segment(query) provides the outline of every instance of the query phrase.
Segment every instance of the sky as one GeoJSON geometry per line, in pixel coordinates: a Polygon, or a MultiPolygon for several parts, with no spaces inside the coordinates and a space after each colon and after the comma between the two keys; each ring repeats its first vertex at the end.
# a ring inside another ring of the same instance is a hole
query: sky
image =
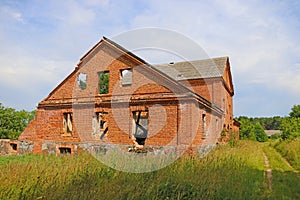
{"type": "MultiPolygon", "coordinates": [[[[136,29],[155,28],[173,31],[185,36],[200,46],[211,57],[229,56],[235,91],[234,100],[234,116],[268,117],[288,115],[292,106],[300,103],[300,1],[296,0],[285,1],[273,0],[262,1],[258,0],[244,1],[233,0],[229,1],[219,0],[204,1],[200,0],[110,0],[51,0],[47,1],[37,0],[0,0],[0,101],[4,106],[28,110],[34,110],[39,102],[45,98],[57,85],[73,71],[80,58],[104,36],[115,39],[119,35],[136,29]]],[[[170,62],[170,57],[166,56],[165,60],[147,56],[147,52],[137,52],[139,56],[149,63],[170,62]]],[[[156,39],[143,38],[149,42],[156,39]]],[[[125,45],[128,50],[135,50],[125,45]]]]}

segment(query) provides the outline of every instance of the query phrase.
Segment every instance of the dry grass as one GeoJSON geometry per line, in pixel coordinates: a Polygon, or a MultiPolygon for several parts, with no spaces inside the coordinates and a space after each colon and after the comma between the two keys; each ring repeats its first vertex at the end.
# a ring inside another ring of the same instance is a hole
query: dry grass
{"type": "Polygon", "coordinates": [[[85,153],[75,156],[22,156],[0,157],[0,199],[261,199],[267,197],[264,176],[264,168],[263,148],[261,144],[253,141],[239,141],[235,147],[225,146],[219,146],[203,159],[186,157],[182,157],[172,164],[160,170],[148,173],[127,173],[115,170],[104,165],[89,154],[85,153]]]}

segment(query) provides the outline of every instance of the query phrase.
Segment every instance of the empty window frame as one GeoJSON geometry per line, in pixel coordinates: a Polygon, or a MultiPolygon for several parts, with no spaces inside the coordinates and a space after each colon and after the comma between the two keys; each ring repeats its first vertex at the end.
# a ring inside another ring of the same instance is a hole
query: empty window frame
{"type": "Polygon", "coordinates": [[[99,94],[108,94],[109,92],[109,72],[107,71],[103,71],[105,72],[98,72],[98,82],[99,94]]]}
{"type": "Polygon", "coordinates": [[[217,118],[216,120],[216,137],[218,137],[219,133],[219,122],[217,118]]]}
{"type": "Polygon", "coordinates": [[[81,90],[85,90],[86,88],[87,75],[83,73],[79,73],[77,78],[77,82],[79,87],[81,90]]]}
{"type": "Polygon", "coordinates": [[[121,70],[121,77],[122,85],[124,86],[133,84],[132,83],[132,69],[123,69],[125,70],[121,70]]]}
{"type": "Polygon", "coordinates": [[[17,151],[17,144],[15,143],[10,143],[10,146],[13,151],[17,151]]]}
{"type": "Polygon", "coordinates": [[[136,142],[140,145],[144,145],[148,134],[148,112],[146,111],[136,111],[134,112],[133,113],[133,127],[132,132],[133,130],[133,135],[136,139],[136,142]]]}
{"type": "Polygon", "coordinates": [[[108,129],[108,119],[107,121],[108,113],[106,112],[97,112],[93,118],[93,124],[92,122],[93,130],[93,134],[96,135],[100,135],[100,139],[102,139],[103,138],[106,133],[107,135],[108,129]]]}
{"type": "Polygon", "coordinates": [[[71,154],[71,148],[67,147],[59,147],[59,150],[60,154],[71,154]]]}
{"type": "Polygon", "coordinates": [[[202,118],[203,130],[203,136],[206,137],[207,136],[206,127],[206,114],[202,114],[202,118]]]}
{"type": "Polygon", "coordinates": [[[71,134],[73,130],[72,119],[72,113],[64,113],[63,116],[63,133],[66,134],[71,134]]]}

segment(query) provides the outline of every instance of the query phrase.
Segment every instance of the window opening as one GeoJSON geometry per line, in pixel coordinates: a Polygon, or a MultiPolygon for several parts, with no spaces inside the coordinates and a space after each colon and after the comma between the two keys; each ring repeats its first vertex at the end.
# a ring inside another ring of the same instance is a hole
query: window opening
{"type": "Polygon", "coordinates": [[[138,112],[133,112],[133,135],[136,140],[136,142],[140,145],[144,145],[147,137],[148,131],[148,112],[146,111],[136,111],[138,112]]]}
{"type": "Polygon", "coordinates": [[[216,136],[218,136],[219,128],[219,122],[217,118],[216,120],[216,136]]]}
{"type": "Polygon", "coordinates": [[[59,150],[60,154],[71,154],[71,148],[67,147],[59,147],[59,150]]]}
{"type": "Polygon", "coordinates": [[[131,85],[132,83],[132,69],[124,69],[126,70],[121,70],[122,83],[123,87],[125,85],[131,85]]]}
{"type": "Polygon", "coordinates": [[[206,133],[206,114],[202,114],[202,118],[203,130],[203,136],[206,137],[207,136],[206,133]]]}
{"type": "Polygon", "coordinates": [[[107,71],[103,72],[99,72],[98,75],[99,78],[98,81],[99,94],[108,94],[109,90],[109,72],[107,71]]]}
{"type": "Polygon", "coordinates": [[[93,129],[93,134],[96,136],[100,135],[100,139],[102,139],[108,131],[108,123],[107,116],[108,118],[107,112],[97,112],[93,118],[93,125],[92,123],[93,129]]]}
{"type": "Polygon", "coordinates": [[[73,128],[72,125],[72,113],[64,113],[63,116],[63,130],[64,134],[68,134],[72,133],[73,128]]]}
{"type": "Polygon", "coordinates": [[[79,88],[82,90],[85,90],[86,88],[86,79],[87,75],[83,73],[79,73],[78,76],[78,80],[77,80],[79,88]]]}
{"type": "Polygon", "coordinates": [[[15,151],[17,151],[17,144],[15,143],[10,143],[11,149],[15,151]]]}

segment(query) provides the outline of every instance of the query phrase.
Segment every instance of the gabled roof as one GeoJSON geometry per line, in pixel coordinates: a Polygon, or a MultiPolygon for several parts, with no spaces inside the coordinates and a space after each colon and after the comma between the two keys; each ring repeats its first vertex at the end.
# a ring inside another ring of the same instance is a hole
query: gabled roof
{"type": "Polygon", "coordinates": [[[207,78],[222,77],[226,68],[226,66],[228,61],[228,57],[220,57],[218,58],[214,58],[210,59],[200,60],[181,62],[165,64],[154,65],[157,69],[167,74],[171,77],[176,80],[185,80],[192,79],[207,78]]]}
{"type": "MultiPolygon", "coordinates": [[[[212,109],[217,112],[221,113],[224,111],[218,107],[211,102],[207,100],[199,94],[194,92],[194,91],[177,81],[177,78],[172,77],[172,75],[177,76],[177,74],[171,74],[167,71],[157,66],[154,66],[148,63],[144,60],[134,54],[113,41],[105,37],[104,37],[95,45],[81,58],[74,71],[55,88],[43,101],[48,100],[51,95],[61,87],[62,87],[69,78],[75,74],[76,74],[79,69],[90,59],[94,56],[97,51],[102,44],[107,44],[111,47],[118,51],[121,51],[122,55],[126,55],[130,57],[134,60],[138,61],[139,64],[143,64],[146,70],[148,70],[155,74],[158,77],[162,78],[172,84],[176,87],[193,95],[197,99],[204,105],[212,109]]],[[[209,64],[209,66],[215,66],[215,63],[208,60],[202,60],[196,61],[186,62],[176,63],[178,67],[185,65],[186,67],[183,68],[189,69],[190,67],[192,70],[191,63],[189,68],[187,63],[198,62],[203,64],[198,64],[199,67],[203,66],[203,68],[209,64]]],[[[220,69],[215,70],[216,76],[222,76],[224,70],[222,67],[222,60],[216,60],[217,63],[220,63],[220,69]]],[[[194,70],[194,74],[190,73],[190,77],[195,76],[197,70],[194,70]]],[[[198,72],[197,77],[200,76],[198,72]]],[[[216,67],[212,67],[213,70],[216,67]]],[[[212,73],[211,71],[207,73],[212,73]]],[[[186,70],[187,72],[190,70],[186,70]]]]}
{"type": "MultiPolygon", "coordinates": [[[[224,112],[220,108],[200,95],[201,94],[196,93],[192,90],[186,86],[182,84],[175,79],[167,73],[166,72],[159,69],[155,66],[150,64],[147,62],[126,49],[113,41],[105,37],[103,37],[103,40],[109,43],[114,46],[118,49],[122,51],[136,59],[149,68],[144,68],[147,69],[148,69],[155,73],[158,76],[160,76],[165,79],[188,92],[189,92],[192,94],[203,104],[218,112],[224,112]]],[[[80,60],[82,62],[89,53],[89,51],[87,54],[83,56],[80,60]]],[[[96,46],[92,48],[94,48],[97,46],[95,45],[96,46]]]]}

